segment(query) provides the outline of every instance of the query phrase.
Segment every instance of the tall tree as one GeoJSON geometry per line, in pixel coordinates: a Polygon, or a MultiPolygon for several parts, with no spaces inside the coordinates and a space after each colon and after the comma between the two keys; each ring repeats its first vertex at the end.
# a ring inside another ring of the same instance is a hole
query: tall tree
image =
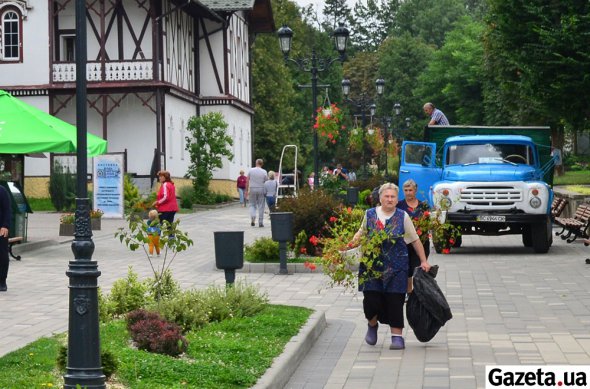
{"type": "Polygon", "coordinates": [[[357,2],[354,7],[353,18],[351,22],[351,32],[352,30],[351,40],[356,50],[365,51],[375,51],[386,38],[388,33],[392,28],[396,13],[399,6],[399,0],[394,0],[390,1],[386,0],[376,1],[378,0],[368,0],[365,2],[357,2]]]}
{"type": "Polygon", "coordinates": [[[404,32],[409,32],[412,36],[421,38],[425,42],[432,44],[438,47],[442,47],[446,33],[452,29],[453,24],[467,12],[466,6],[463,0],[440,0],[436,1],[428,0],[408,0],[401,3],[395,22],[394,32],[397,34],[404,32]]]}
{"type": "Polygon", "coordinates": [[[424,102],[423,98],[415,93],[416,88],[420,74],[425,70],[434,50],[432,46],[425,43],[422,39],[411,36],[408,32],[396,37],[389,37],[380,48],[379,74],[386,82],[386,87],[383,99],[384,114],[393,117],[392,129],[399,131],[413,139],[421,139],[423,126],[426,122],[422,108],[424,102]],[[393,111],[395,103],[399,103],[403,109],[397,117],[393,111]],[[406,133],[405,117],[410,119],[410,130],[406,133]]]}
{"type": "Polygon", "coordinates": [[[466,15],[456,23],[454,29],[447,34],[445,42],[441,49],[434,52],[426,70],[420,75],[416,94],[426,100],[434,103],[443,110],[452,124],[463,124],[480,125],[484,124],[483,89],[483,51],[482,36],[485,27],[483,23],[477,21],[466,15]]]}

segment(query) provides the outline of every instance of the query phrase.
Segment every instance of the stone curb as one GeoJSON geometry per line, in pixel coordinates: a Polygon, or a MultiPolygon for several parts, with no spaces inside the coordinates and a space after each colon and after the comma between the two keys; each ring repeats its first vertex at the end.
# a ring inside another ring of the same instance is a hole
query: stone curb
{"type": "Polygon", "coordinates": [[[324,312],[319,312],[315,311],[301,329],[299,333],[290,340],[286,345],[281,355],[275,358],[271,366],[252,388],[255,389],[280,389],[284,388],[288,381],[326,327],[327,324],[324,312]]]}

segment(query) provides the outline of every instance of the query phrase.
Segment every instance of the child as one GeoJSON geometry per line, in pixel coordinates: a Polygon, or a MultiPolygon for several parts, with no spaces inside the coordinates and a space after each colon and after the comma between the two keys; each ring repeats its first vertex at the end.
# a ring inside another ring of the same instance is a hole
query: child
{"type": "Polygon", "coordinates": [[[161,230],[160,227],[160,222],[158,216],[158,210],[150,210],[148,214],[148,218],[147,224],[148,226],[147,231],[149,239],[149,254],[153,256],[154,246],[159,257],[160,251],[159,243],[161,230]]]}

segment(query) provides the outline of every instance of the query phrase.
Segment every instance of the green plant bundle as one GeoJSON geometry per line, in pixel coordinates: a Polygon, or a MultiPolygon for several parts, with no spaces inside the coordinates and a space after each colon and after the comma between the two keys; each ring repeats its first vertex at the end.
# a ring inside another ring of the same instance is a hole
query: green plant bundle
{"type": "Polygon", "coordinates": [[[244,252],[245,259],[249,262],[258,263],[278,262],[279,258],[279,246],[278,242],[273,241],[270,237],[262,237],[256,239],[253,243],[249,245],[245,245],[244,252]]]}

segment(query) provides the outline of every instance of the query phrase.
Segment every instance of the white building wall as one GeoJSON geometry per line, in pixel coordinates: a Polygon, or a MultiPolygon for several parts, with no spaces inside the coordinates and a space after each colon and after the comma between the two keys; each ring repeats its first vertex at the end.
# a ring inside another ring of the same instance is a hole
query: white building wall
{"type": "Polygon", "coordinates": [[[201,114],[212,112],[221,112],[225,120],[228,124],[227,132],[232,138],[234,142],[232,149],[234,156],[233,161],[223,160],[223,168],[214,170],[213,175],[213,179],[229,179],[234,180],[238,176],[241,169],[247,171],[251,166],[251,118],[249,114],[230,106],[206,106],[201,108],[201,114]]]}
{"type": "Polygon", "coordinates": [[[49,50],[48,21],[48,1],[39,1],[28,2],[34,6],[28,10],[26,19],[22,20],[22,44],[23,52],[22,63],[18,62],[13,64],[9,63],[2,63],[0,66],[0,86],[5,85],[41,85],[49,83],[49,50]]]}
{"type": "Polygon", "coordinates": [[[170,171],[171,175],[175,177],[183,177],[186,173],[190,164],[190,154],[185,150],[186,142],[185,138],[189,135],[186,129],[188,122],[191,117],[196,115],[196,107],[195,105],[167,94],[165,101],[165,112],[166,116],[165,123],[165,135],[166,141],[165,160],[166,170],[170,171]]]}
{"type": "MultiPolygon", "coordinates": [[[[200,41],[199,49],[200,67],[200,92],[202,96],[215,96],[224,95],[223,91],[220,91],[215,75],[215,71],[204,39],[200,41]]],[[[215,63],[221,83],[222,89],[224,86],[224,81],[225,77],[224,72],[223,31],[219,31],[209,37],[215,59],[215,63]]],[[[206,21],[205,24],[207,31],[212,31],[218,28],[220,26],[215,23],[206,21]]]]}

